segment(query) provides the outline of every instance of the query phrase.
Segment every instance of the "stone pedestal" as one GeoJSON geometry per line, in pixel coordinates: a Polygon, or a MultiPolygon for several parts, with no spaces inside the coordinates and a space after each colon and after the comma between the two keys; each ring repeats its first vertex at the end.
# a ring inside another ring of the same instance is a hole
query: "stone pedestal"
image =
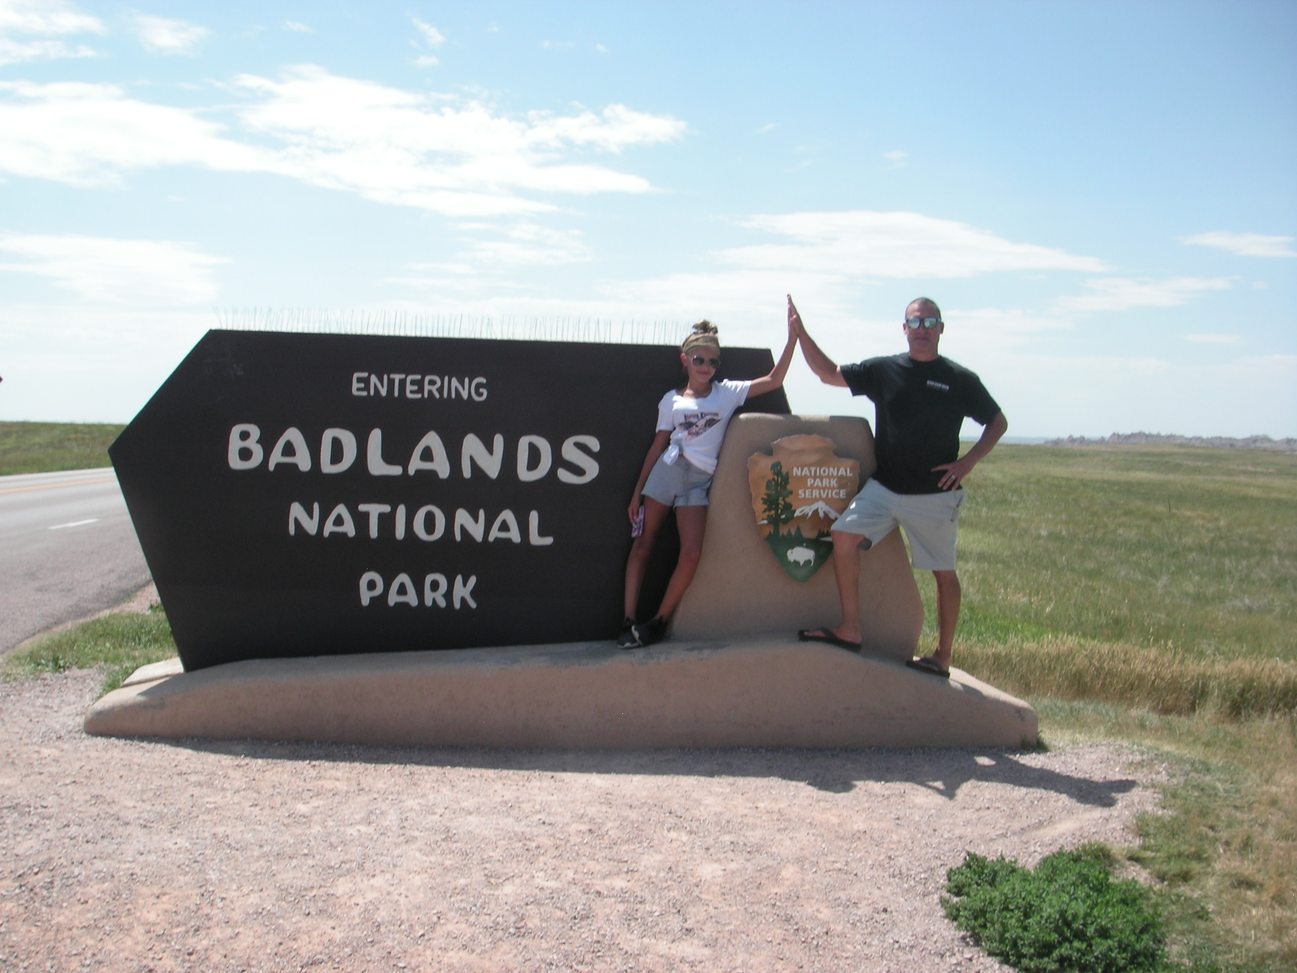
{"type": "MultiPolygon", "coordinates": [[[[876,467],[871,429],[864,419],[853,417],[809,417],[751,414],[738,416],[731,422],[711,489],[704,548],[698,571],[676,614],[672,628],[673,637],[681,639],[733,639],[758,635],[795,636],[796,630],[836,624],[840,616],[832,564],[826,564],[806,582],[796,581],[783,570],[758,531],[748,480],[747,459],[755,453],[769,453],[775,441],[807,432],[832,439],[837,456],[860,461],[862,482],[876,467]]],[[[862,620],[862,643],[866,651],[901,660],[912,658],[923,623],[923,608],[901,536],[897,532],[861,556],[858,594],[862,620]]]]}
{"type": "Polygon", "coordinates": [[[177,663],[146,668],[93,706],[84,724],[88,732],[101,735],[163,738],[264,739],[403,746],[616,749],[718,747],[1023,746],[1036,742],[1036,713],[1024,703],[957,671],[948,682],[918,673],[890,659],[863,657],[825,646],[783,640],[753,639],[733,642],[671,641],[631,653],[606,643],[577,643],[525,649],[506,648],[240,661],[184,674],[177,663]]]}

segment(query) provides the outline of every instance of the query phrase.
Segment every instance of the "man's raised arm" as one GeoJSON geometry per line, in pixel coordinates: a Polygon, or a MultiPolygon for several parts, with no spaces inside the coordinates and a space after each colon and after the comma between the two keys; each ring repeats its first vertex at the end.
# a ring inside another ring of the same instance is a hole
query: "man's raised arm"
{"type": "Polygon", "coordinates": [[[818,346],[806,331],[799,313],[789,296],[790,321],[796,329],[803,356],[811,370],[826,384],[847,388],[847,383],[839,368],[818,346]]]}

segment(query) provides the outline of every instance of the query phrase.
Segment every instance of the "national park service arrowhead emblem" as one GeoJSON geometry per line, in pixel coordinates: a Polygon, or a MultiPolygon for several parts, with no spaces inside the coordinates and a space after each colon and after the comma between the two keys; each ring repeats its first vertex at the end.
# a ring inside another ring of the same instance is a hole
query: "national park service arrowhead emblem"
{"type": "Polygon", "coordinates": [[[807,581],[832,555],[830,532],[833,523],[845,510],[858,488],[860,461],[835,456],[833,441],[823,436],[800,434],[782,438],[772,443],[772,455],[754,454],[748,458],[748,479],[758,528],[782,568],[797,581],[807,581]]]}

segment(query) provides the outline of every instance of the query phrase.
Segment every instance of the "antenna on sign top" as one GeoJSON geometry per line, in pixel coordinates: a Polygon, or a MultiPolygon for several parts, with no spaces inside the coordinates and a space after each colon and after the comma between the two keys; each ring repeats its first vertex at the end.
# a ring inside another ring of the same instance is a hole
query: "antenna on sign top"
{"type": "Polygon", "coordinates": [[[213,309],[219,328],[229,330],[368,335],[434,338],[470,338],[490,340],[520,340],[575,343],[678,344],[678,336],[689,329],[686,321],[651,321],[563,316],[499,316],[456,313],[447,314],[401,309],[276,308],[255,306],[213,309]]]}

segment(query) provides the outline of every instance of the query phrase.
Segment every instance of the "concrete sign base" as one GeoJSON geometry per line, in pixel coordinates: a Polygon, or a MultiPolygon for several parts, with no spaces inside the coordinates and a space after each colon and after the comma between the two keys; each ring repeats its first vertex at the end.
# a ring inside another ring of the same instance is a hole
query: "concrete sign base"
{"type": "Polygon", "coordinates": [[[1031,746],[1037,740],[1037,716],[1029,705],[955,669],[949,681],[922,674],[883,654],[856,655],[821,645],[797,643],[795,636],[726,642],[673,641],[630,652],[603,643],[242,661],[185,673],[177,662],[147,667],[92,706],[84,725],[91,734],[128,737],[291,740],[376,745],[595,749],[713,747],[1031,746]]]}
{"type": "MultiPolygon", "coordinates": [[[[774,442],[799,434],[820,434],[835,442],[838,455],[860,461],[862,478],[876,469],[872,434],[868,423],[859,417],[812,417],[751,414],[736,417],[729,426],[712,485],[704,545],[698,569],[670,627],[676,639],[734,639],[796,633],[798,629],[834,624],[838,617],[838,597],[832,567],[827,565],[806,582],[795,581],[787,575],[761,537],[749,495],[748,458],[757,453],[769,453],[774,442]]],[[[896,531],[861,557],[858,593],[865,649],[900,661],[913,657],[923,624],[923,607],[901,536],[896,531]]]]}

